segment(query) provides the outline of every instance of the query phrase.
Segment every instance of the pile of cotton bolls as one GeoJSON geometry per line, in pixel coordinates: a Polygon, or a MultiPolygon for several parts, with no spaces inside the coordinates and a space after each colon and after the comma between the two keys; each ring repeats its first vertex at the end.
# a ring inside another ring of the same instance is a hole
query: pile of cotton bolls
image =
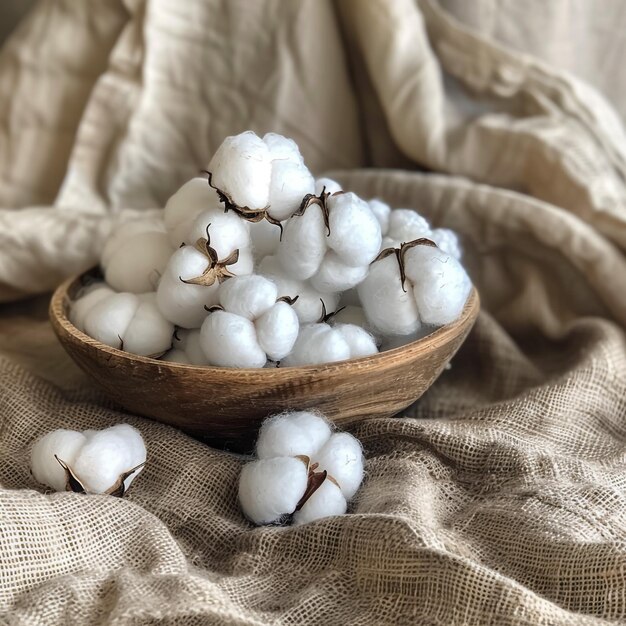
{"type": "Polygon", "coordinates": [[[168,200],[161,218],[137,219],[124,223],[111,233],[100,258],[105,281],[84,287],[71,307],[70,320],[78,328],[106,345],[139,355],[194,365],[253,368],[318,364],[365,356],[408,342],[460,317],[472,284],[460,262],[461,250],[456,234],[446,229],[431,229],[427,221],[412,209],[392,209],[380,200],[364,200],[329,179],[313,180],[294,141],[272,132],[262,138],[250,131],[225,139],[210,162],[205,176],[189,180],[168,200]]]}
{"type": "Polygon", "coordinates": [[[291,412],[272,417],[265,421],[260,431],[256,446],[257,459],[245,465],[242,470],[239,483],[239,502],[246,517],[256,524],[303,524],[328,516],[345,514],[348,503],[358,490],[363,479],[363,456],[359,440],[347,433],[333,433],[326,419],[319,414],[308,412],[291,412]]]}
{"type": "Polygon", "coordinates": [[[142,469],[146,461],[146,448],[141,434],[131,426],[124,423],[99,431],[89,430],[82,432],[62,429],[50,432],[36,442],[31,451],[31,470],[36,480],[56,491],[71,491],[77,493],[108,494],[121,497],[128,489],[131,483],[142,469]]]}

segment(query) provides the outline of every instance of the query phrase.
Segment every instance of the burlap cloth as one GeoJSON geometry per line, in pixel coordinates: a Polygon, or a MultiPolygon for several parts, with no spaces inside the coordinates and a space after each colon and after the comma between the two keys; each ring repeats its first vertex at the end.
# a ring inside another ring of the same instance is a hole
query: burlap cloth
{"type": "Polygon", "coordinates": [[[424,212],[436,224],[456,228],[464,237],[468,264],[485,309],[452,367],[404,417],[364,422],[353,430],[366,447],[366,479],[347,515],[296,528],[251,528],[236,504],[237,478],[244,459],[207,447],[168,427],[118,412],[85,380],[56,343],[46,319],[46,295],[3,305],[0,321],[0,622],[10,624],[527,624],[538,625],[626,622],[626,271],[626,144],[620,118],[596,90],[556,66],[578,71],[610,95],[619,112],[626,111],[626,85],[616,69],[626,19],[619,4],[552,2],[489,2],[382,0],[213,2],[150,0],[82,2],[42,0],[0,51],[0,206],[0,298],[6,302],[50,290],[62,277],[94,263],[106,229],[130,210],[160,206],[177,185],[201,168],[224,135],[250,128],[293,135],[314,171],[332,170],[351,189],[424,212]],[[125,499],[45,493],[29,474],[28,451],[34,439],[52,428],[101,428],[122,420],[138,426],[147,441],[150,462],[125,499]],[[562,51],[579,30],[583,60],[578,64],[562,51]],[[440,174],[416,173],[417,166],[440,174]]]}

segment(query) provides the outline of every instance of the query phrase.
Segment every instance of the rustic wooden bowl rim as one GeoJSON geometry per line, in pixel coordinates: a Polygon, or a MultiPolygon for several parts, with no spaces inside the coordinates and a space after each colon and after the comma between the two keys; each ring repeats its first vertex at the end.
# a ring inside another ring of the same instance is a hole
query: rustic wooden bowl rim
{"type": "Polygon", "coordinates": [[[272,382],[279,381],[284,378],[294,379],[298,373],[309,374],[323,370],[326,374],[333,371],[339,372],[356,367],[361,367],[373,364],[384,365],[417,355],[426,353],[449,340],[451,336],[457,335],[469,324],[473,323],[479,311],[480,301],[476,288],[472,289],[460,318],[452,323],[438,328],[426,336],[398,347],[369,356],[323,364],[293,367],[265,368],[227,368],[176,363],[137,355],[111,347],[92,338],[74,326],[66,315],[70,302],[69,289],[88,272],[68,278],[55,291],[51,299],[49,310],[50,317],[68,334],[112,357],[134,363],[141,363],[152,366],[157,365],[170,368],[182,368],[199,372],[205,371],[220,372],[233,378],[264,375],[272,382]]]}

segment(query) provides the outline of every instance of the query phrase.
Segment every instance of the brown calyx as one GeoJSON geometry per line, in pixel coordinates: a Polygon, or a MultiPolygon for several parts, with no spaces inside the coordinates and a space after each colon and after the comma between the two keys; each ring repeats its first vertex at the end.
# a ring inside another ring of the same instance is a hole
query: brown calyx
{"type": "Polygon", "coordinates": [[[407,251],[412,248],[420,245],[424,245],[432,247],[438,247],[435,242],[427,238],[419,238],[412,241],[401,243],[400,248],[391,247],[382,250],[372,263],[383,259],[391,255],[395,256],[397,260],[400,272],[401,283],[403,291],[406,292],[405,283],[406,279],[405,264],[405,256],[407,251]]]}
{"type": "Polygon", "coordinates": [[[327,313],[326,306],[324,300],[320,298],[322,309],[321,315],[317,322],[318,323],[327,323],[331,321],[338,313],[346,308],[345,306],[339,308],[334,311],[327,313]]]}
{"type": "Polygon", "coordinates": [[[239,249],[235,250],[225,259],[219,260],[216,250],[210,244],[210,240],[209,229],[212,224],[208,224],[206,228],[206,238],[202,238],[198,239],[194,247],[208,258],[209,263],[202,275],[191,279],[185,279],[179,278],[183,283],[206,286],[211,286],[217,281],[220,285],[229,278],[235,276],[227,267],[238,262],[239,256],[239,249]]]}
{"type": "Polygon", "coordinates": [[[296,507],[295,511],[299,511],[311,497],[321,486],[325,480],[329,480],[339,487],[337,480],[326,471],[316,472],[317,468],[319,467],[319,463],[310,464],[310,458],[305,455],[297,455],[296,457],[304,463],[308,471],[308,478],[307,487],[302,497],[296,507]]]}
{"type": "MultiPolygon", "coordinates": [[[[302,216],[310,206],[315,205],[320,207],[327,232],[327,236],[330,236],[331,232],[329,222],[329,210],[327,202],[328,198],[331,196],[330,192],[325,191],[326,187],[322,187],[322,191],[319,195],[311,194],[305,195],[298,210],[292,215],[297,216],[302,216]]],[[[332,195],[338,195],[344,193],[342,190],[332,195]]]]}

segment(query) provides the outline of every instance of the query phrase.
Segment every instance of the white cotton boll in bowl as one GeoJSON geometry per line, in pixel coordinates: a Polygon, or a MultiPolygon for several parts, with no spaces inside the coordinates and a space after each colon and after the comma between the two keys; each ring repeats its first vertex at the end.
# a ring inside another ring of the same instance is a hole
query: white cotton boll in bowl
{"type": "Polygon", "coordinates": [[[332,179],[325,177],[321,177],[315,180],[315,195],[320,196],[324,190],[325,193],[333,194],[342,191],[341,185],[336,181],[332,179]]]}
{"type": "Polygon", "coordinates": [[[370,199],[367,203],[372,212],[376,217],[380,225],[381,231],[381,235],[385,236],[389,230],[390,222],[391,209],[389,205],[380,200],[375,198],[376,199],[370,199]]]}
{"type": "Polygon", "coordinates": [[[376,354],[378,350],[374,337],[361,327],[353,324],[344,324],[333,322],[333,328],[339,332],[348,345],[350,350],[350,358],[359,358],[376,354]]]}
{"type": "Polygon", "coordinates": [[[317,413],[306,411],[299,411],[280,414],[265,420],[260,430],[256,445],[256,452],[259,459],[286,456],[294,456],[303,455],[312,458],[329,439],[332,433],[331,428],[326,419],[317,413]]]}
{"type": "Polygon", "coordinates": [[[302,162],[296,162],[288,160],[275,159],[272,163],[272,172],[270,184],[269,205],[270,207],[268,211],[272,218],[279,221],[285,220],[298,210],[303,198],[308,194],[313,194],[315,186],[313,176],[302,162]]]}
{"type": "Polygon", "coordinates": [[[327,517],[345,514],[347,509],[347,502],[340,488],[331,480],[327,478],[321,485],[303,505],[300,510],[295,512],[293,516],[293,525],[300,525],[327,517]]]}
{"type": "Polygon", "coordinates": [[[320,207],[313,205],[306,209],[304,215],[291,217],[285,224],[281,243],[278,247],[276,256],[286,274],[296,279],[305,280],[314,275],[318,270],[327,251],[326,232],[323,215],[320,207]]]}
{"type": "Polygon", "coordinates": [[[432,233],[430,225],[426,219],[414,210],[410,209],[395,209],[391,211],[389,218],[389,227],[386,235],[390,240],[394,240],[401,243],[410,241],[421,238],[428,238],[432,233]]]}
{"type": "MultiPolygon", "coordinates": [[[[121,424],[104,430],[94,432],[88,439],[78,454],[72,467],[74,472],[89,493],[103,493],[112,487],[123,473],[146,462],[146,448],[140,433],[134,428],[126,424],[121,424]]],[[[142,469],[142,467],[123,481],[126,490],[142,469]]]]}
{"type": "Polygon", "coordinates": [[[367,203],[353,193],[343,193],[330,196],[327,200],[329,211],[329,219],[330,233],[327,239],[328,246],[333,249],[343,263],[352,267],[366,266],[374,260],[380,250],[382,238],[379,221],[369,207],[367,203]]]}
{"type": "Polygon", "coordinates": [[[337,482],[346,500],[350,500],[355,494],[362,482],[364,473],[362,448],[360,442],[355,437],[348,433],[334,433],[327,442],[315,456],[315,461],[319,464],[318,471],[326,470],[337,482]]]}
{"type": "Polygon", "coordinates": [[[219,202],[219,198],[215,190],[210,187],[206,178],[196,177],[187,182],[174,194],[167,201],[164,211],[164,221],[171,245],[176,248],[184,241],[197,216],[204,211],[212,211],[217,212],[224,209],[219,202]]]}
{"type": "Polygon", "coordinates": [[[462,248],[457,234],[452,230],[445,228],[436,228],[438,229],[433,229],[431,234],[430,239],[435,242],[440,249],[454,257],[457,261],[461,261],[462,255],[462,248]]]}
{"type": "Polygon", "coordinates": [[[200,338],[202,349],[211,365],[222,367],[249,368],[262,368],[266,363],[266,354],[257,341],[255,325],[250,320],[235,314],[219,310],[210,314],[202,324],[200,338]]]}
{"type": "Polygon", "coordinates": [[[101,300],[92,307],[87,313],[84,320],[84,328],[87,335],[111,347],[121,349],[123,337],[140,305],[140,300],[136,294],[124,293],[118,293],[101,300]]]}
{"type": "Polygon", "coordinates": [[[405,285],[406,292],[402,288],[398,264],[395,256],[391,255],[375,262],[370,267],[369,274],[358,287],[358,294],[369,322],[374,330],[387,335],[408,335],[417,331],[421,326],[418,310],[411,285],[407,281],[405,285]]]}
{"type": "Polygon", "coordinates": [[[298,503],[304,494],[307,487],[308,477],[306,465],[300,460],[292,457],[280,457],[257,460],[244,465],[240,475],[238,496],[241,507],[246,517],[256,524],[269,524],[281,521],[284,517],[293,513],[298,503]]]}
{"type": "Polygon", "coordinates": [[[226,311],[239,315],[253,321],[271,308],[276,302],[278,295],[277,285],[271,280],[260,275],[251,274],[232,278],[225,282],[221,287],[219,295],[219,301],[226,311]]]}
{"type": "Polygon", "coordinates": [[[405,265],[406,276],[413,286],[413,294],[421,320],[425,324],[430,324],[439,326],[453,322],[459,318],[472,288],[472,284],[464,268],[454,257],[435,247],[427,246],[416,246],[406,252],[405,265]]]}
{"type": "Polygon", "coordinates": [[[185,235],[184,242],[189,245],[194,245],[198,240],[207,238],[207,228],[210,239],[210,244],[215,250],[219,259],[224,259],[236,250],[241,250],[250,246],[250,224],[232,211],[226,212],[222,209],[217,210],[205,211],[198,214],[189,230],[185,235]]]}
{"type": "Polygon", "coordinates": [[[327,311],[335,310],[339,301],[339,295],[335,293],[323,293],[313,288],[309,282],[300,280],[286,276],[285,271],[275,256],[268,256],[261,261],[258,267],[259,274],[269,277],[278,287],[278,297],[287,297],[294,298],[298,296],[297,300],[293,305],[293,309],[296,313],[301,324],[313,323],[320,319],[322,311],[321,300],[327,311]]]}
{"type": "Polygon", "coordinates": [[[252,210],[260,210],[266,208],[269,204],[269,182],[271,178],[272,163],[270,151],[266,143],[252,131],[248,131],[235,136],[230,136],[225,139],[216,151],[207,168],[212,174],[211,184],[227,196],[233,204],[241,208],[246,207],[252,210]]]}
{"type": "Polygon", "coordinates": [[[339,293],[347,290],[361,283],[366,276],[369,270],[369,265],[357,266],[357,267],[346,265],[334,251],[328,251],[325,256],[316,274],[311,277],[310,282],[313,288],[322,293],[339,293]]]}
{"type": "Polygon", "coordinates": [[[141,302],[122,337],[124,351],[143,356],[159,356],[171,348],[174,325],[163,317],[156,304],[156,294],[151,294],[151,299],[141,302]]]}
{"type": "Polygon", "coordinates": [[[274,361],[280,361],[290,353],[296,341],[299,331],[299,320],[291,305],[286,302],[278,301],[256,319],[255,326],[257,337],[257,341],[266,354],[268,358],[274,361]]]}
{"type": "Polygon", "coordinates": [[[77,294],[77,299],[72,303],[69,314],[69,320],[79,330],[84,331],[84,324],[85,318],[91,308],[104,299],[116,292],[104,283],[94,283],[94,284],[84,288],[77,294]]]}
{"type": "Polygon", "coordinates": [[[61,429],[48,433],[37,441],[31,451],[31,468],[33,475],[37,481],[50,487],[56,491],[65,491],[67,478],[64,470],[56,459],[55,454],[63,461],[71,466],[74,462],[78,453],[86,441],[85,435],[79,432],[61,429]]]}
{"type": "Polygon", "coordinates": [[[117,291],[140,293],[155,290],[159,278],[174,250],[166,233],[162,232],[149,231],[127,236],[122,233],[107,243],[116,245],[114,251],[106,261],[103,254],[101,264],[106,282],[117,291]]]}
{"type": "Polygon", "coordinates": [[[321,323],[307,325],[302,327],[291,353],[283,360],[282,364],[288,367],[323,364],[345,360],[350,358],[350,348],[343,335],[326,324],[321,323]]]}

